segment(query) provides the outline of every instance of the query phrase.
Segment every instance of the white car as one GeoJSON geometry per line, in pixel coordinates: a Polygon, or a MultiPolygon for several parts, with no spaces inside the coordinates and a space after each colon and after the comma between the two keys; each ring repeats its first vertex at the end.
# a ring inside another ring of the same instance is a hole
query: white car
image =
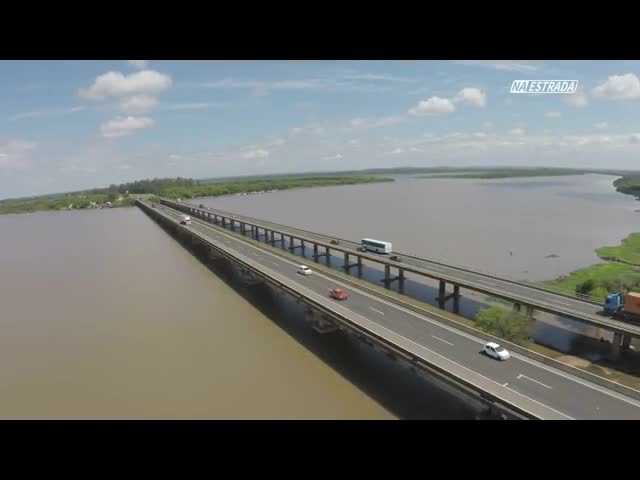
{"type": "Polygon", "coordinates": [[[486,354],[495,358],[502,361],[506,360],[510,357],[510,353],[505,349],[496,343],[490,342],[485,345],[483,350],[486,354]]]}
{"type": "Polygon", "coordinates": [[[191,219],[189,216],[185,215],[183,215],[181,219],[180,223],[184,225],[190,225],[191,223],[191,219]]]}
{"type": "Polygon", "coordinates": [[[312,270],[308,267],[303,265],[300,265],[297,271],[299,274],[307,276],[312,274],[312,270]]]}

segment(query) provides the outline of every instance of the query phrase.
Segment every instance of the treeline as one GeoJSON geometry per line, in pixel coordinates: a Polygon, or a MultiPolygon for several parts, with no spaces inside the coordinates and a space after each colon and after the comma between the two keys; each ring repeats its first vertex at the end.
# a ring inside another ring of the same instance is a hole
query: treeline
{"type": "Polygon", "coordinates": [[[332,186],[393,181],[392,179],[376,177],[318,177],[304,178],[290,177],[273,179],[250,181],[223,182],[209,183],[199,182],[189,187],[173,185],[158,193],[163,196],[171,198],[192,198],[209,197],[242,193],[263,192],[270,190],[283,190],[295,188],[307,188],[323,186],[332,186]]]}
{"type": "Polygon", "coordinates": [[[45,210],[80,209],[98,207],[108,202],[114,207],[129,206],[134,203],[134,195],[150,195],[178,199],[185,199],[241,193],[264,192],[270,190],[282,190],[294,188],[305,188],[321,186],[330,186],[392,181],[392,179],[377,177],[351,176],[337,177],[283,177],[250,181],[212,182],[200,181],[189,178],[153,178],[84,191],[18,199],[11,199],[0,201],[0,214],[11,213],[21,213],[45,210]]]}

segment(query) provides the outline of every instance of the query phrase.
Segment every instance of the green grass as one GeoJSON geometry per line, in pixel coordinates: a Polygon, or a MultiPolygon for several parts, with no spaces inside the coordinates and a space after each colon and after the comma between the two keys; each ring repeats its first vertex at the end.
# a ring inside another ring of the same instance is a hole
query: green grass
{"type": "Polygon", "coordinates": [[[594,287],[588,290],[588,294],[599,298],[605,298],[607,293],[624,289],[634,289],[640,286],[640,269],[627,264],[608,262],[594,265],[576,271],[552,281],[544,282],[543,284],[551,287],[555,287],[574,292],[587,281],[591,281],[594,287]]]}
{"type": "Polygon", "coordinates": [[[621,245],[613,247],[602,247],[596,250],[597,254],[604,260],[626,262],[631,264],[640,266],[640,233],[633,233],[624,239],[621,245]]]}

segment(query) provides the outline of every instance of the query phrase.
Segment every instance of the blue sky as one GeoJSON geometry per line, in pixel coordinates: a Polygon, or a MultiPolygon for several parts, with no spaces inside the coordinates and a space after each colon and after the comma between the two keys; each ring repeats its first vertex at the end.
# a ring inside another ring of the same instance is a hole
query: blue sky
{"type": "Polygon", "coordinates": [[[198,61],[8,61],[0,62],[0,198],[73,190],[157,176],[206,177],[401,166],[534,165],[640,169],[640,61],[632,61],[198,61]],[[508,92],[514,79],[574,79],[580,82],[579,92],[569,95],[513,95],[508,92]]]}

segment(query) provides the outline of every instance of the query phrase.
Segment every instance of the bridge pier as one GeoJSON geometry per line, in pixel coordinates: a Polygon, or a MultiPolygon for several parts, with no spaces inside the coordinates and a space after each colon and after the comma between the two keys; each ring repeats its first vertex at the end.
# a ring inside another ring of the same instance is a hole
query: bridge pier
{"type": "Polygon", "coordinates": [[[438,301],[438,305],[440,309],[445,309],[445,304],[446,286],[446,282],[440,279],[439,284],[438,301]]]}
{"type": "Polygon", "coordinates": [[[459,291],[460,289],[459,285],[454,285],[453,300],[453,313],[457,314],[459,313],[460,293],[459,291]]]}
{"type": "Polygon", "coordinates": [[[521,304],[516,302],[516,303],[513,304],[513,308],[514,312],[519,313],[521,312],[521,304]]]}
{"type": "Polygon", "coordinates": [[[446,310],[446,303],[449,299],[453,298],[453,313],[459,314],[460,300],[460,286],[455,284],[453,286],[453,292],[447,296],[446,291],[446,282],[443,280],[439,280],[439,291],[437,299],[438,301],[438,307],[441,309],[446,310]]]}
{"type": "Polygon", "coordinates": [[[299,245],[295,245],[294,242],[295,238],[291,236],[290,235],[289,250],[292,252],[299,248],[302,249],[302,253],[304,257],[304,250],[305,248],[304,241],[300,240],[299,239],[300,243],[299,245]]]}
{"type": "Polygon", "coordinates": [[[349,262],[350,254],[345,252],[344,255],[344,261],[342,267],[348,274],[349,270],[353,267],[360,266],[362,265],[358,263],[350,264],[349,262]]]}
{"type": "Polygon", "coordinates": [[[529,317],[533,317],[534,309],[532,306],[528,305],[525,308],[525,315],[529,317]]]}

